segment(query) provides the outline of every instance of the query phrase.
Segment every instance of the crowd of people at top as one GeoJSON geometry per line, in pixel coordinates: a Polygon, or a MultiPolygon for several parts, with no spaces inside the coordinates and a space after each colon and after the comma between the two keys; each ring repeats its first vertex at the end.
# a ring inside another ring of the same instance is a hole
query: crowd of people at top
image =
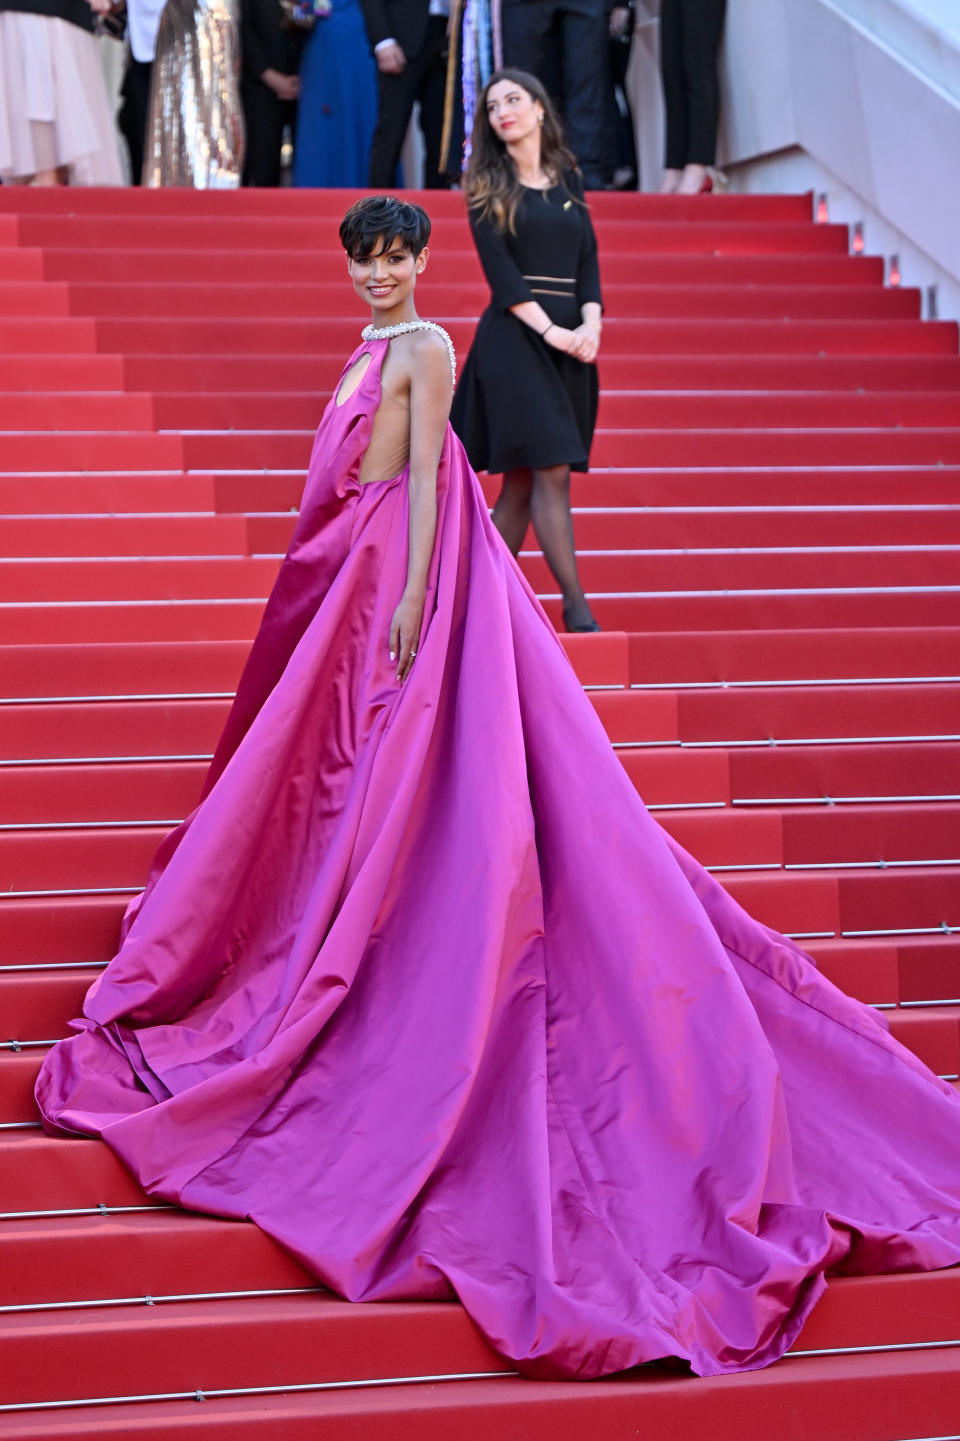
{"type": "MultiPolygon", "coordinates": [[[[395,188],[421,178],[405,173],[400,159],[416,105],[422,137],[422,183],[427,189],[459,185],[476,95],[495,67],[513,67],[536,75],[556,102],[587,190],[636,187],[640,178],[625,87],[636,0],[472,0],[165,0],[0,0],[0,181],[9,184],[122,184],[127,173],[133,184],[211,187],[296,185],[395,188]],[[126,63],[115,125],[95,40],[106,33],[126,42],[126,63]]],[[[718,100],[717,64],[726,0],[661,0],[659,33],[667,134],[661,190],[691,193],[710,188],[716,147],[718,100]]]]}

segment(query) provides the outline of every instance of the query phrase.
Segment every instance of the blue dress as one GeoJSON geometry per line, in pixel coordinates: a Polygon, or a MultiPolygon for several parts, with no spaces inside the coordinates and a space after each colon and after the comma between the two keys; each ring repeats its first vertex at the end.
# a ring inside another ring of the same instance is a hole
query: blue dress
{"type": "Polygon", "coordinates": [[[332,0],[332,12],[317,22],[305,46],[300,69],[300,89],[293,169],[295,187],[364,187],[368,184],[369,154],[377,111],[377,73],[357,0],[332,0]]]}

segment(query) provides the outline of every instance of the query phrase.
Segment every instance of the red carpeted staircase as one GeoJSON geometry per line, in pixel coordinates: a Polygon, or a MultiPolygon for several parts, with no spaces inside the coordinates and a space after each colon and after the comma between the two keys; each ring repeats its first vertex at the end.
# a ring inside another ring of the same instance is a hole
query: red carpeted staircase
{"type": "MultiPolygon", "coordinates": [[[[119,917],[166,829],[190,810],[292,526],[314,425],[362,322],[335,239],[345,194],[0,190],[0,1045],[0,1339],[0,1434],[22,1438],[292,1438],[555,1441],[644,1436],[659,1441],[915,1441],[960,1431],[960,1272],[833,1281],[791,1355],[766,1372],[705,1382],[657,1368],[596,1384],[543,1384],[512,1378],[456,1305],[350,1306],[331,1296],[255,1228],[152,1205],[101,1143],[51,1141],[38,1128],[31,1090],[38,1063],[111,953],[119,917]]],[[[627,198],[596,200],[607,305],[595,470],[573,483],[582,574],[604,634],[569,640],[569,652],[631,777],[660,820],[760,918],[802,939],[829,976],[863,1001],[886,1008],[894,1033],[944,1077],[960,1074],[960,385],[955,324],[921,324],[916,291],[883,289],[880,261],[849,257],[844,229],[812,224],[810,197],[627,198]]],[[[419,296],[421,313],[447,324],[462,357],[485,292],[456,195],[430,195],[434,252],[419,296]]],[[[522,564],[555,621],[560,605],[541,557],[531,549],[522,564]]]]}

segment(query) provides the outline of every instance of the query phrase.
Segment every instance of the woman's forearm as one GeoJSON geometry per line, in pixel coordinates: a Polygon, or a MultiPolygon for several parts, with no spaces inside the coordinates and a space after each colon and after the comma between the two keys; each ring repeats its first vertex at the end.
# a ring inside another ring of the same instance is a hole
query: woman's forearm
{"type": "Polygon", "coordinates": [[[422,604],[425,598],[437,527],[437,476],[446,434],[452,389],[451,367],[446,344],[433,334],[421,338],[417,350],[411,355],[410,386],[410,447],[408,491],[409,516],[408,566],[405,596],[422,604]]]}
{"type": "Polygon", "coordinates": [[[425,597],[437,526],[436,473],[428,478],[411,475],[409,483],[409,549],[406,594],[421,600],[425,597]]]}
{"type": "Polygon", "coordinates": [[[599,330],[602,326],[602,307],[598,302],[585,302],[581,308],[581,316],[584,323],[595,326],[599,330]]]}
{"type": "Polygon", "coordinates": [[[509,308],[511,313],[528,326],[541,334],[552,324],[550,317],[541,305],[534,301],[526,301],[509,308]]]}

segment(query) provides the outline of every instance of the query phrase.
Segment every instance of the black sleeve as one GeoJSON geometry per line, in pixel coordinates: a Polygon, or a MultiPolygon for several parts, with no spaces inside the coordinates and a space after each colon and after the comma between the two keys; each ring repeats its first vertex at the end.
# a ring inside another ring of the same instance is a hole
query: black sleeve
{"type": "MultiPolygon", "coordinates": [[[[602,306],[597,244],[589,210],[584,203],[577,206],[580,214],[582,234],[577,270],[577,299],[580,307],[589,302],[596,302],[602,306]]],[[[584,191],[582,179],[578,172],[571,172],[565,177],[567,187],[577,201],[584,202],[584,191]]]]}
{"type": "Polygon", "coordinates": [[[470,221],[471,229],[478,254],[485,276],[490,287],[492,304],[498,309],[507,310],[516,305],[535,299],[517,264],[509,252],[503,235],[488,220],[476,218],[471,214],[470,221]]]}
{"type": "Polygon", "coordinates": [[[243,69],[250,76],[259,80],[271,64],[259,30],[256,0],[241,0],[241,41],[243,69]]]}
{"type": "Polygon", "coordinates": [[[384,0],[360,0],[360,6],[369,43],[372,51],[377,44],[386,39],[396,38],[396,26],[391,24],[384,0]]]}

